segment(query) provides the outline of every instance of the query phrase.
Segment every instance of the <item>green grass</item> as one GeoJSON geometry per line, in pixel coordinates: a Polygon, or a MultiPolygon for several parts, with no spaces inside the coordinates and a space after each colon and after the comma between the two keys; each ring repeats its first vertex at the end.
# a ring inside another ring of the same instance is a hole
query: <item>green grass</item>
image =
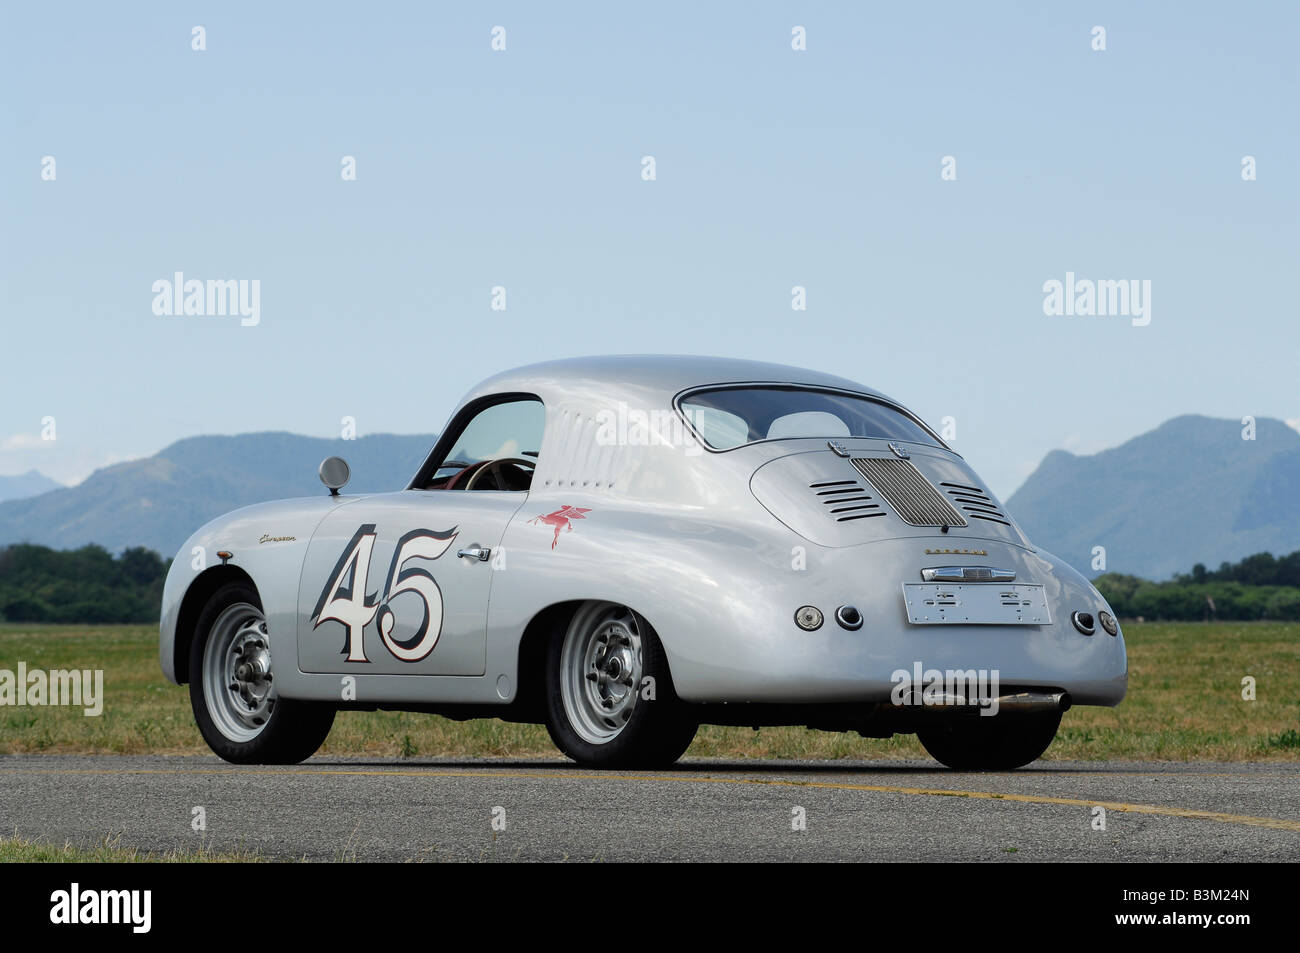
{"type": "Polygon", "coordinates": [[[1300,750],[1300,733],[1293,729],[1289,729],[1280,734],[1271,736],[1267,739],[1267,745],[1271,748],[1295,750],[1300,750]]]}
{"type": "MultiPolygon", "coordinates": [[[[1116,709],[1078,708],[1067,714],[1047,759],[1218,760],[1300,760],[1300,623],[1130,623],[1125,627],[1130,663],[1129,697],[1116,709]],[[1256,679],[1257,701],[1242,701],[1241,680],[1248,674],[1256,679]]],[[[0,753],[207,753],[189,707],[187,690],[166,683],[158,667],[156,628],[129,626],[24,626],[0,624],[0,669],[15,669],[21,660],[31,669],[103,668],[106,701],[101,717],[85,717],[80,709],[0,707],[0,753]]],[[[509,724],[490,719],[462,723],[424,714],[341,712],[321,753],[417,758],[452,756],[537,757],[557,754],[543,727],[509,724]]],[[[796,728],[741,729],[703,726],[687,756],[822,759],[927,757],[912,735],[883,740],[796,728]]]]}
{"type": "Polygon", "coordinates": [[[118,846],[117,840],[107,838],[94,847],[84,848],[68,843],[57,845],[49,842],[13,836],[0,838],[0,863],[237,863],[258,862],[266,859],[254,852],[232,851],[215,851],[202,847],[191,849],[153,852],[118,846]]]}

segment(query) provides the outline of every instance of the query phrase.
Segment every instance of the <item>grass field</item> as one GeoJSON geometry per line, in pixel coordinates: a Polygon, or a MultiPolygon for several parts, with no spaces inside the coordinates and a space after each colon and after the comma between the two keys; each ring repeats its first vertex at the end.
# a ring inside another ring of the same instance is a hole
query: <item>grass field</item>
{"type": "MultiPolygon", "coordinates": [[[[1129,695],[1117,709],[1081,708],[1068,712],[1047,760],[1119,759],[1150,760],[1300,760],[1300,623],[1130,623],[1125,627],[1130,663],[1129,695]],[[1256,701],[1243,701],[1241,682],[1247,674],[1256,680],[1256,701]]],[[[15,670],[21,660],[30,669],[104,669],[105,697],[103,715],[87,718],[80,709],[0,707],[0,753],[208,753],[193,721],[186,689],[165,683],[158,666],[155,627],[110,626],[54,627],[0,625],[0,669],[15,670]]],[[[544,728],[485,720],[462,723],[424,714],[341,712],[321,753],[409,757],[468,756],[528,757],[556,755],[544,728]]],[[[926,757],[912,735],[883,740],[794,728],[744,729],[707,726],[701,730],[687,756],[777,758],[863,758],[926,757]]],[[[0,852],[59,848],[5,844],[0,852]]]]}
{"type": "Polygon", "coordinates": [[[217,851],[200,848],[179,851],[152,852],[119,846],[116,840],[109,838],[94,847],[84,848],[68,843],[58,844],[14,836],[0,838],[0,863],[235,863],[258,862],[266,859],[255,852],[239,852],[217,851]]]}

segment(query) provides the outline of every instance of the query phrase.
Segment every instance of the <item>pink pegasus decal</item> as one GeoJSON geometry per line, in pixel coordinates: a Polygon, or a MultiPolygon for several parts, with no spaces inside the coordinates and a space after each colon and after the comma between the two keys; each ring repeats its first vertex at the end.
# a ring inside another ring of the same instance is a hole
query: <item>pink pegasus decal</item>
{"type": "Polygon", "coordinates": [[[581,519],[585,518],[584,514],[591,512],[590,508],[583,508],[566,505],[551,513],[536,517],[528,521],[531,524],[541,523],[545,525],[554,527],[554,536],[551,546],[553,550],[556,546],[561,530],[572,532],[571,520],[581,519]]]}

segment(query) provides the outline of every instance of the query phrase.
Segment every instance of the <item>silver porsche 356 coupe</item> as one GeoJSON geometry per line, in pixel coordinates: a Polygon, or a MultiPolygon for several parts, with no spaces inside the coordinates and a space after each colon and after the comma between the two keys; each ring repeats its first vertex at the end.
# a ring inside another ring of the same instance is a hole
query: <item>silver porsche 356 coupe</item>
{"type": "Polygon", "coordinates": [[[1070,705],[1117,705],[1127,690],[1124,638],[1106,602],[1081,574],[1032,544],[972,469],[915,415],[884,395],[846,379],[780,365],[693,357],[609,357],[549,362],[499,374],[468,393],[406,489],[373,495],[340,495],[349,468],[337,457],[320,465],[328,494],[243,508],[205,525],[185,543],[166,580],[160,627],[160,664],[171,682],[187,683],[199,729],[215,753],[234,763],[291,763],[307,758],[321,746],[339,709],[388,709],[544,723],[560,750],[582,764],[605,767],[670,765],[686,750],[699,724],[800,725],[877,737],[912,731],[935,758],[949,767],[1004,769],[1028,764],[1046,751],[1070,705]]]}

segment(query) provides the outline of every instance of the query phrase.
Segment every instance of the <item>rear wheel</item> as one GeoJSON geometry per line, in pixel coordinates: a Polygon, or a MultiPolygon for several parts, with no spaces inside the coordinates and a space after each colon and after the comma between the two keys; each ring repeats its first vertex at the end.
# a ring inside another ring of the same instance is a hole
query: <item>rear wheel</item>
{"type": "Polygon", "coordinates": [[[300,762],[316,752],[329,732],[335,713],[331,705],[279,698],[275,687],[266,621],[256,592],[247,583],[231,583],[218,590],[207,602],[195,628],[190,654],[189,686],[192,708],[201,733],[213,752],[228,762],[247,764],[288,764],[300,762]]]}
{"type": "Polygon", "coordinates": [[[1061,712],[1028,714],[1002,714],[989,717],[978,716],[956,717],[916,731],[918,738],[929,754],[947,767],[958,770],[1011,770],[1028,764],[1040,757],[1054,740],[1061,720],[1061,712]]]}
{"type": "Polygon", "coordinates": [[[665,654],[655,633],[643,617],[622,605],[602,602],[583,603],[565,626],[554,632],[547,652],[546,677],[547,728],[559,750],[583,765],[602,768],[668,766],[686,751],[698,727],[674,692],[665,654]]]}

